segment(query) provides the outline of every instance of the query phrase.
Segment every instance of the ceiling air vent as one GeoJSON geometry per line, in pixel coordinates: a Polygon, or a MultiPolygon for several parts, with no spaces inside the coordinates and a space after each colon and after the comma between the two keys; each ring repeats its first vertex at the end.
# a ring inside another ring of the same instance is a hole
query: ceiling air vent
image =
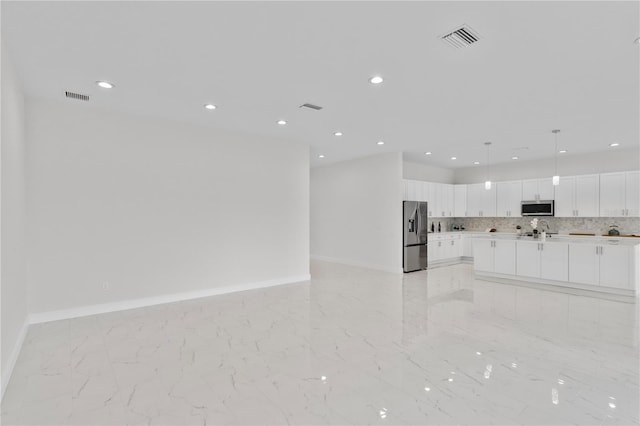
{"type": "Polygon", "coordinates": [[[321,110],[323,107],[308,103],[306,103],[302,105],[298,108],[307,108],[315,110],[321,110]]]}
{"type": "Polygon", "coordinates": [[[467,25],[465,24],[460,27],[440,37],[443,41],[457,49],[469,46],[479,41],[480,37],[477,32],[467,25]]]}
{"type": "Polygon", "coordinates": [[[68,91],[66,91],[65,94],[66,97],[69,98],[77,100],[85,101],[89,101],[89,97],[90,96],[68,91]]]}

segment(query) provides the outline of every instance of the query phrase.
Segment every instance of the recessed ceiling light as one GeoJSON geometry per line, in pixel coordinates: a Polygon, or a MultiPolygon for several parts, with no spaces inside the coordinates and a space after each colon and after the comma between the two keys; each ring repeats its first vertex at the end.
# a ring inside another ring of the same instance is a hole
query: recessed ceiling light
{"type": "Polygon", "coordinates": [[[427,152],[425,152],[424,155],[431,155],[433,154],[429,151],[427,152]]]}
{"type": "Polygon", "coordinates": [[[479,163],[481,162],[476,161],[472,164],[477,165],[481,164],[479,163]]]}
{"type": "Polygon", "coordinates": [[[378,140],[377,145],[384,145],[384,141],[379,141],[378,140]]]}
{"type": "Polygon", "coordinates": [[[107,89],[110,89],[114,87],[114,84],[111,83],[106,81],[96,81],[96,83],[99,87],[107,89]]]}
{"type": "Polygon", "coordinates": [[[277,121],[278,126],[279,125],[283,125],[282,126],[287,124],[287,121],[283,120],[281,120],[277,121]]]}
{"type": "Polygon", "coordinates": [[[518,160],[520,158],[516,156],[514,156],[510,159],[514,160],[518,160]]]}
{"type": "Polygon", "coordinates": [[[323,154],[321,154],[317,156],[319,157],[317,158],[323,159],[321,158],[325,158],[325,156],[323,154]]]}
{"type": "Polygon", "coordinates": [[[634,42],[635,43],[640,45],[640,37],[639,37],[635,39],[634,42]]]}
{"type": "Polygon", "coordinates": [[[372,84],[379,84],[383,82],[384,80],[382,77],[377,75],[370,78],[369,81],[372,84]]]}
{"type": "Polygon", "coordinates": [[[616,147],[620,145],[619,143],[612,143],[611,142],[610,147],[616,147]]]}
{"type": "Polygon", "coordinates": [[[212,104],[205,104],[204,107],[205,109],[210,110],[214,110],[218,107],[216,105],[212,104]]]}
{"type": "Polygon", "coordinates": [[[343,134],[344,133],[337,131],[339,132],[334,132],[334,136],[342,136],[343,134]]]}
{"type": "Polygon", "coordinates": [[[559,153],[561,154],[569,152],[566,150],[560,150],[559,153]]]}
{"type": "Polygon", "coordinates": [[[452,159],[450,160],[455,160],[458,158],[454,156],[450,158],[452,159]]]}

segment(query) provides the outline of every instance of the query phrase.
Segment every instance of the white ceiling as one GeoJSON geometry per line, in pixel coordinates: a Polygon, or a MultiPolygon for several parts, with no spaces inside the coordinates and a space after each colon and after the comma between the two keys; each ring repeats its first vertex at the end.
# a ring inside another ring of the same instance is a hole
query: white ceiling
{"type": "Polygon", "coordinates": [[[560,147],[575,153],[607,150],[610,142],[620,142],[621,148],[640,145],[640,46],[633,41],[640,35],[640,7],[638,2],[450,2],[2,2],[2,38],[17,67],[29,96],[62,99],[65,89],[90,94],[91,106],[292,139],[310,145],[312,166],[383,152],[404,151],[405,158],[442,167],[464,167],[486,159],[484,141],[492,141],[491,163],[507,162],[515,154],[523,160],[554,156],[552,129],[561,128],[560,147]],[[440,36],[465,22],[481,34],[481,42],[457,51],[439,40],[440,36]],[[109,80],[117,85],[112,91],[97,88],[95,80],[109,80]],[[325,107],[320,111],[301,110],[297,107],[306,101],[325,107]],[[380,73],[386,81],[377,87],[368,83],[369,76],[380,73]],[[207,112],[202,105],[211,101],[220,108],[207,112]],[[336,129],[345,133],[340,139],[331,135],[336,129]],[[287,119],[288,126],[277,126],[277,119],[287,119]]]}

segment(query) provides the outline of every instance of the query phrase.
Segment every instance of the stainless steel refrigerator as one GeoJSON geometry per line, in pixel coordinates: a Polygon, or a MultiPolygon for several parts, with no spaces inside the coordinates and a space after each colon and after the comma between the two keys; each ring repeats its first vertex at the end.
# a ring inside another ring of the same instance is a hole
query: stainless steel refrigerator
{"type": "Polygon", "coordinates": [[[427,218],[427,202],[405,201],[403,203],[403,268],[404,272],[423,270],[427,268],[427,237],[428,233],[427,218]]]}

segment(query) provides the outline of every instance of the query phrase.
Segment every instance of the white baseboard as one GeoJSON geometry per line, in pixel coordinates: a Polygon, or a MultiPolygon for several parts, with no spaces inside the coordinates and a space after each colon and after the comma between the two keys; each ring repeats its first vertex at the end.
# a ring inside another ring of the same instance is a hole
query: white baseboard
{"type": "Polygon", "coordinates": [[[329,262],[342,264],[350,266],[360,267],[370,269],[393,273],[403,273],[403,269],[386,266],[357,261],[347,259],[343,259],[316,255],[312,255],[309,257],[313,260],[317,260],[329,262]]]}
{"type": "Polygon", "coordinates": [[[1,373],[1,388],[0,401],[4,396],[5,392],[8,385],[16,363],[18,358],[26,336],[28,330],[29,324],[29,318],[27,317],[20,330],[18,336],[11,352],[5,368],[1,373]]]}
{"type": "Polygon", "coordinates": [[[240,284],[181,293],[177,293],[151,297],[120,301],[116,302],[84,306],[74,308],[38,313],[34,313],[29,316],[29,323],[33,324],[66,319],[138,308],[206,297],[249,290],[264,288],[286,284],[308,281],[310,280],[310,274],[286,277],[258,282],[240,284]]]}

